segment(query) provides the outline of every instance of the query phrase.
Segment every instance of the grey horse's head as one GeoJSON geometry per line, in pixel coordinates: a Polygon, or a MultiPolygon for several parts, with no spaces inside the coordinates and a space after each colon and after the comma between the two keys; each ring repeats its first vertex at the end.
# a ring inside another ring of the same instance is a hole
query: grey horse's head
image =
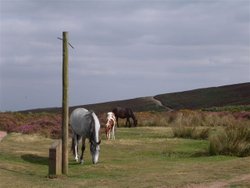
{"type": "Polygon", "coordinates": [[[97,163],[99,159],[100,147],[101,139],[97,144],[95,141],[91,141],[90,150],[92,156],[92,160],[93,164],[96,164],[97,163]]]}

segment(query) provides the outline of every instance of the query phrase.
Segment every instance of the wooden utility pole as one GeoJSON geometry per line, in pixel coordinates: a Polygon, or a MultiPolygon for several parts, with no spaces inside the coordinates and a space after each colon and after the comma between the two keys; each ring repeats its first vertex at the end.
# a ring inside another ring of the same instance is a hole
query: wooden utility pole
{"type": "Polygon", "coordinates": [[[68,174],[68,127],[69,117],[68,98],[68,32],[63,32],[63,63],[62,74],[63,72],[62,81],[63,88],[62,90],[63,94],[62,99],[62,173],[66,175],[68,174]]]}

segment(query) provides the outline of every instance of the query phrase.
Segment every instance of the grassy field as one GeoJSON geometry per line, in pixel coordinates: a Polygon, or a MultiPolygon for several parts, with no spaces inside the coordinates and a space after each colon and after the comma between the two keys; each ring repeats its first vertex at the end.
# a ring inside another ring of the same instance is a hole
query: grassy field
{"type": "Polygon", "coordinates": [[[90,155],[89,148],[85,152],[85,165],[76,164],[71,153],[69,156],[69,176],[61,176],[55,179],[48,179],[48,149],[54,140],[47,138],[34,135],[24,135],[17,133],[11,133],[0,142],[0,187],[199,187],[203,186],[208,187],[222,186],[231,187],[250,187],[250,157],[241,158],[226,156],[209,156],[208,151],[208,140],[198,140],[173,138],[172,128],[167,127],[142,127],[138,128],[117,128],[116,141],[108,141],[103,138],[101,146],[100,162],[96,165],[92,165],[90,155]]]}

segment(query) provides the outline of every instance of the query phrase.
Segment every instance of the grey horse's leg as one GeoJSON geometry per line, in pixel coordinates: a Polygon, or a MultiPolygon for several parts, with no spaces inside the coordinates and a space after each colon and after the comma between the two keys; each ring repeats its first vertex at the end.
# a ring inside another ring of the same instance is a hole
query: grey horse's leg
{"type": "Polygon", "coordinates": [[[80,159],[80,163],[83,164],[84,163],[83,156],[85,149],[85,138],[82,138],[82,151],[80,159]]]}
{"type": "Polygon", "coordinates": [[[74,134],[72,141],[74,141],[74,148],[71,149],[74,149],[75,157],[76,162],[78,162],[78,143],[79,145],[78,141],[77,136],[78,135],[74,134]]]}

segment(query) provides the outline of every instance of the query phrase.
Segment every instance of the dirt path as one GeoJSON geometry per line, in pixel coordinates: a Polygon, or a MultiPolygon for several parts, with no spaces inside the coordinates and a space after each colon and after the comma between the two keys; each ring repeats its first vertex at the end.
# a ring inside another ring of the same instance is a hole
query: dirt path
{"type": "Polygon", "coordinates": [[[162,107],[169,111],[172,110],[172,109],[162,104],[162,102],[153,97],[147,97],[147,99],[151,101],[157,105],[162,107]]]}
{"type": "Polygon", "coordinates": [[[1,141],[7,134],[7,132],[1,131],[0,132],[0,143],[1,141]]]}
{"type": "Polygon", "coordinates": [[[218,181],[206,184],[192,184],[185,187],[186,188],[223,188],[230,187],[230,185],[235,184],[240,184],[242,182],[248,182],[246,183],[250,184],[250,174],[246,174],[244,175],[238,176],[228,180],[222,181],[218,181]]]}

